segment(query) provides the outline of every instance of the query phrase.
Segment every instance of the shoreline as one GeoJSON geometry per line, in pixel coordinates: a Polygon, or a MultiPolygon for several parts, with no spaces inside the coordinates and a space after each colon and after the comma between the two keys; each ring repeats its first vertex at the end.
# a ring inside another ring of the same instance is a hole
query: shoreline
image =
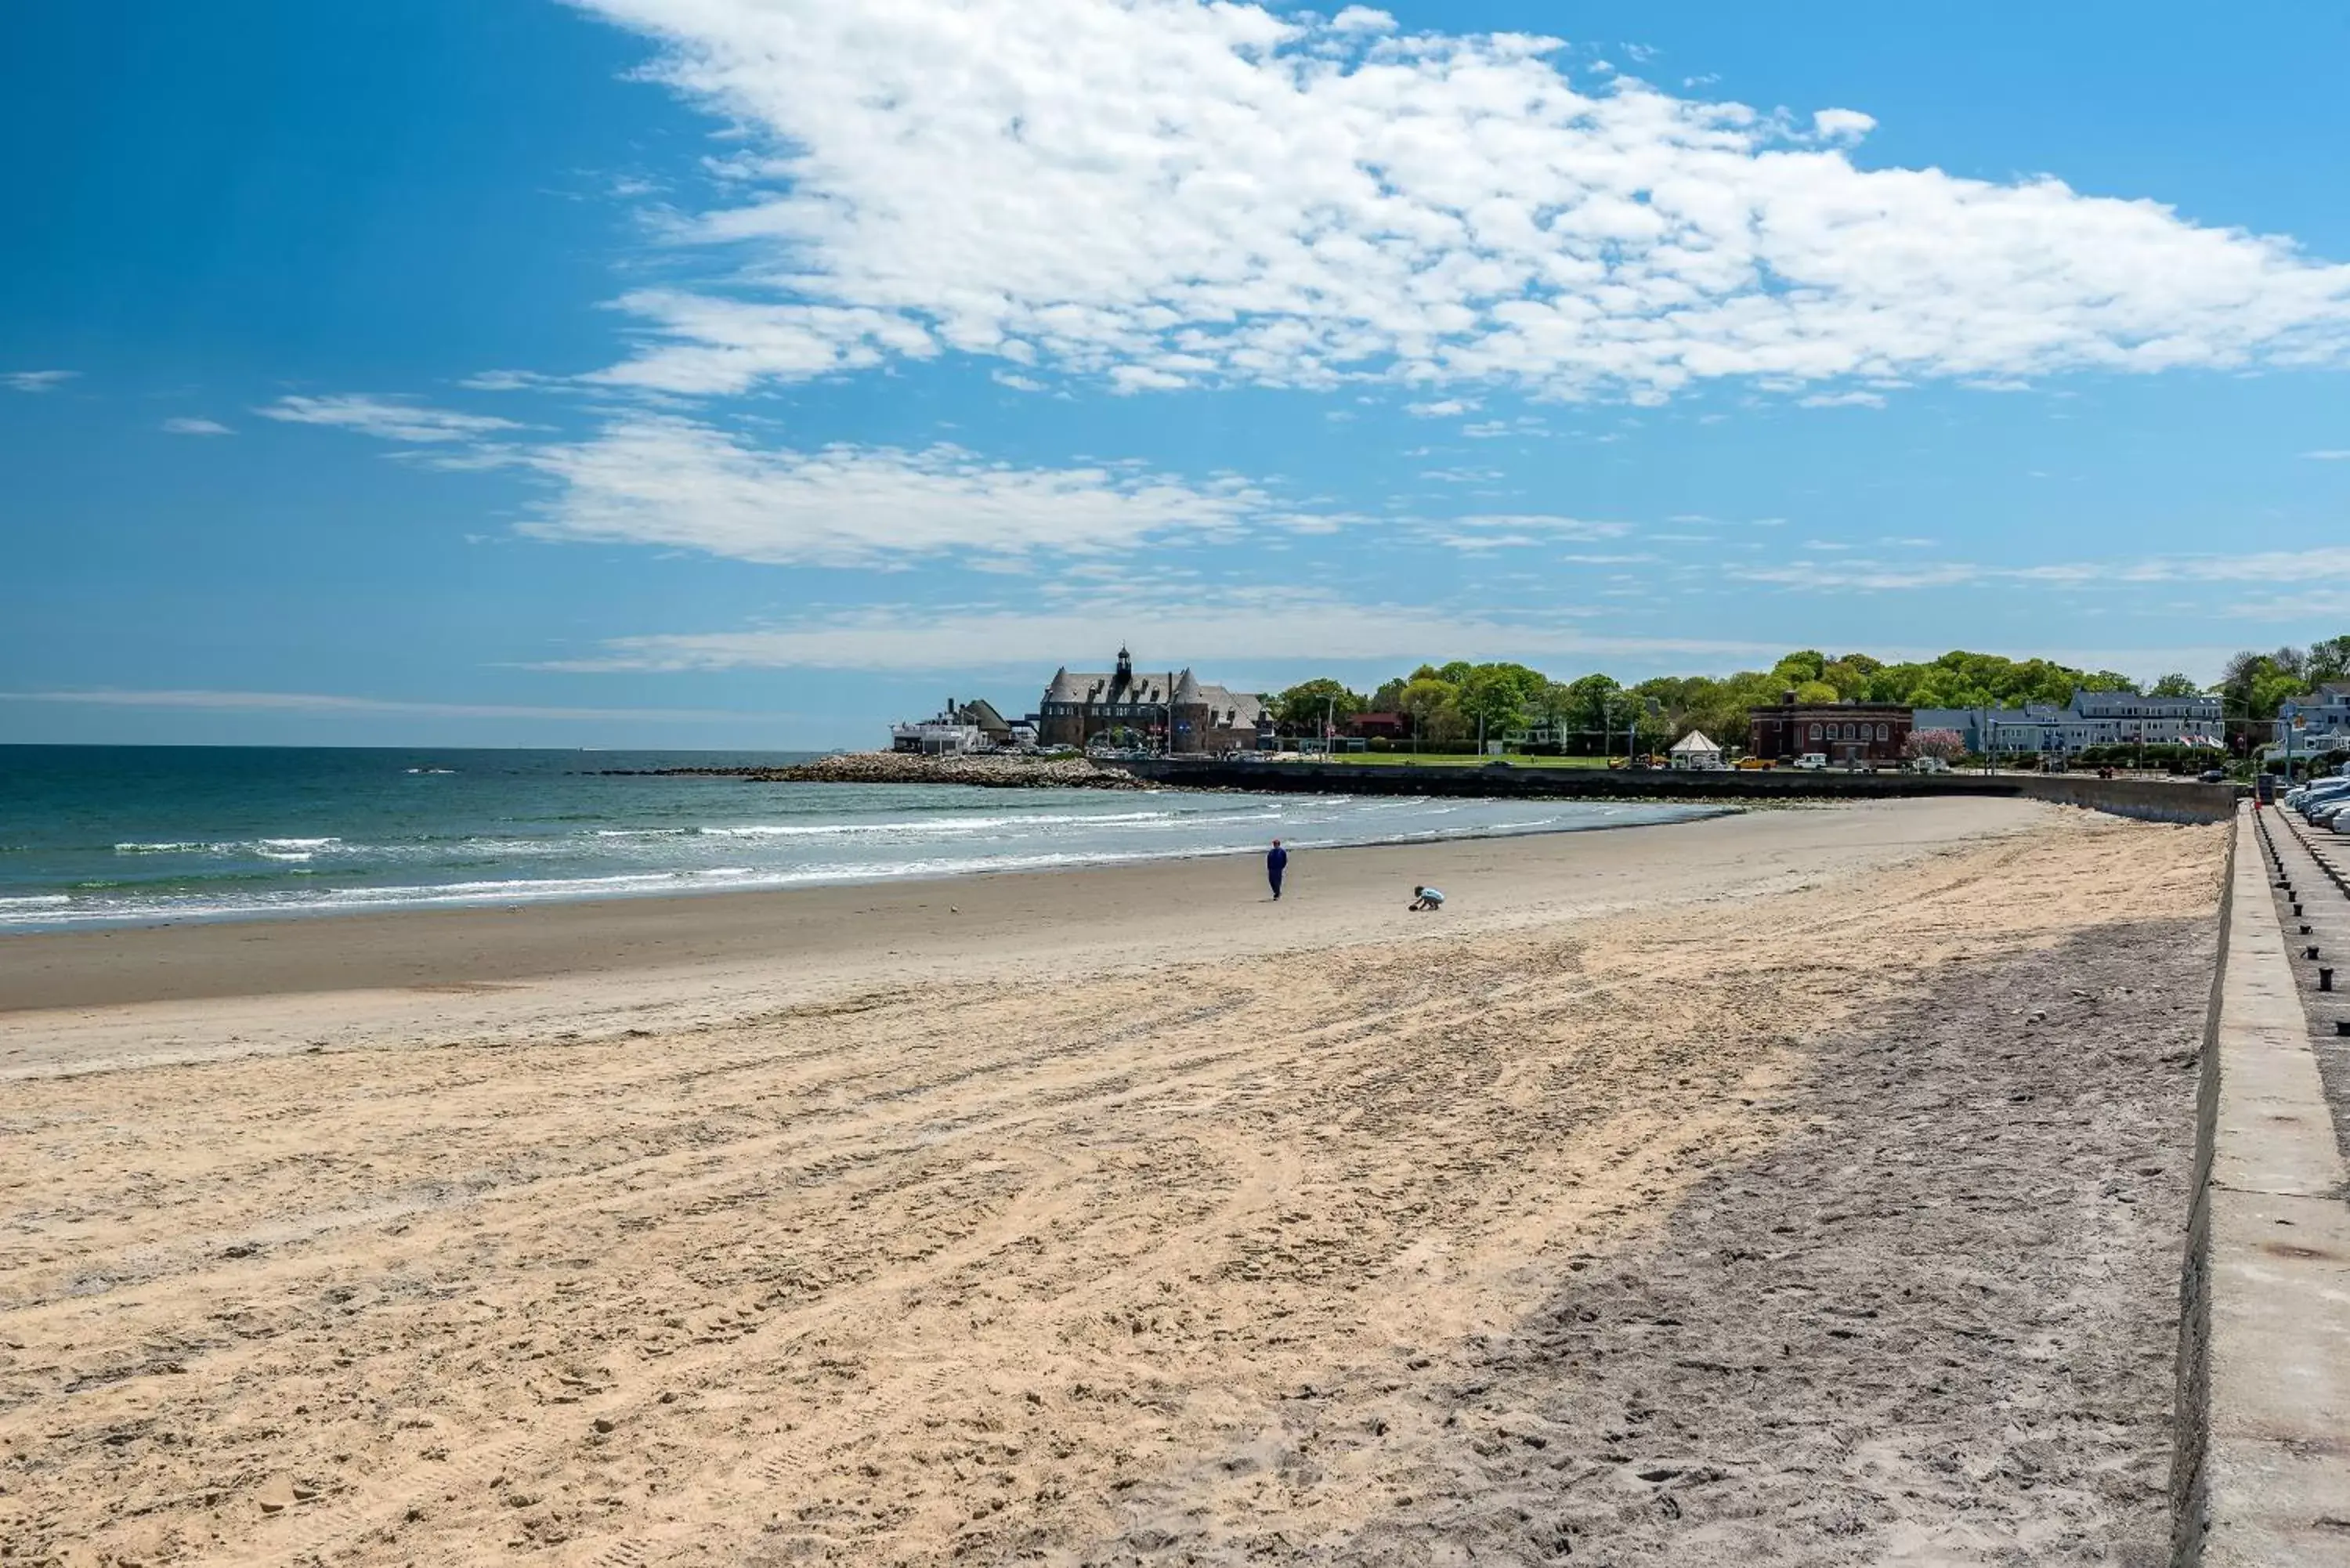
{"type": "MultiPolygon", "coordinates": [[[[35,918],[0,929],[0,959],[13,940],[193,926],[305,923],[384,915],[536,909],[575,905],[760,895],[809,890],[951,883],[990,876],[1045,875],[1112,867],[1232,858],[1263,853],[1263,845],[1217,848],[1177,848],[1161,853],[1107,854],[1037,862],[892,872],[865,870],[721,879],[707,872],[649,873],[648,880],[671,880],[674,887],[610,888],[608,877],[515,879],[499,893],[458,893],[463,885],[417,885],[413,899],[187,911],[98,915],[48,924],[35,918]],[[530,892],[533,886],[577,891],[530,892]]],[[[1725,803],[1656,802],[1653,808],[1675,814],[1663,819],[1520,827],[1503,826],[1320,842],[1289,838],[1301,852],[1324,853],[1363,848],[1403,847],[1623,830],[1737,815],[1754,807],[1725,803]]],[[[323,889],[322,898],[345,890],[323,889]]],[[[1814,806],[1821,803],[1768,803],[1814,806]]]]}
{"type": "Polygon", "coordinates": [[[1814,811],[1734,814],[1598,832],[1555,833],[1299,852],[1283,903],[1270,902],[1253,857],[1219,856],[915,881],[530,904],[507,908],[375,911],[327,919],[206,922],[16,935],[0,945],[0,1080],[110,1064],[430,1037],[510,1037],[694,1027],[851,992],[944,981],[1017,992],[1082,967],[1146,967],[1374,941],[1512,930],[1625,909],[1735,901],[2031,830],[2051,809],[2015,801],[1896,801],[1814,811]],[[1446,888],[1451,902],[1435,919],[1406,912],[1409,887],[1421,881],[1446,888]]]}

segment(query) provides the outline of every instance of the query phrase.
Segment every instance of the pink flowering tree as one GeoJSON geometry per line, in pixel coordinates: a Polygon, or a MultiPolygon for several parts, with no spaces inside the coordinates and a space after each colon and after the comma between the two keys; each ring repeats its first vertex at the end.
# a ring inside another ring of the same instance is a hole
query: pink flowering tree
{"type": "Polygon", "coordinates": [[[1909,758],[1935,758],[1947,763],[1955,761],[1965,753],[1965,745],[1962,738],[1956,731],[1941,728],[1913,731],[1905,743],[1905,755],[1909,758]]]}

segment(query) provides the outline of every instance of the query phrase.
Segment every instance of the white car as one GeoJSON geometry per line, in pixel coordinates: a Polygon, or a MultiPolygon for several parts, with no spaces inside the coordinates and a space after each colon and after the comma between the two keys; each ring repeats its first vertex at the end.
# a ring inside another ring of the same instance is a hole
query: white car
{"type": "Polygon", "coordinates": [[[1908,765],[1911,772],[1923,774],[1939,774],[1952,772],[1950,764],[1944,758],[1924,754],[1911,760],[1908,765]]]}
{"type": "Polygon", "coordinates": [[[1828,767],[1828,759],[1825,753],[1812,753],[1797,756],[1791,765],[1794,771],[1825,771],[1828,767]]]}

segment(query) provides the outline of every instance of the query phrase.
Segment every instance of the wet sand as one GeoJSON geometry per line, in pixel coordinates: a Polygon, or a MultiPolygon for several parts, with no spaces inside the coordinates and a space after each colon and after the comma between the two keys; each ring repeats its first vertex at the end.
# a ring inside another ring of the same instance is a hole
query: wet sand
{"type": "Polygon", "coordinates": [[[1222,903],[1134,902],[1133,869],[891,890],[795,919],[814,958],[781,952],[803,993],[761,1004],[730,952],[571,977],[520,965],[426,998],[396,988],[172,999],[0,1017],[18,1068],[0,1136],[0,1532],[23,1563],[2158,1563],[2177,1277],[2223,829],[2149,826],[2008,802],[1914,802],[1546,840],[1315,857],[1279,910],[1240,895],[1253,867],[1194,861],[1170,885],[1222,903]],[[1415,923],[1391,894],[1405,857],[1440,857],[1461,918],[1415,923]]]}

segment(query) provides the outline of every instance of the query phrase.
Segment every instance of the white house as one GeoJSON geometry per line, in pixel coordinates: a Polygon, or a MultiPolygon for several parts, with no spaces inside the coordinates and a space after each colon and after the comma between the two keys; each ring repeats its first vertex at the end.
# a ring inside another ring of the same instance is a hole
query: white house
{"type": "Polygon", "coordinates": [[[1918,709],[1913,713],[1913,729],[1950,729],[1959,733],[1970,752],[2031,753],[2074,752],[2091,746],[2186,744],[2218,749],[2225,745],[2218,696],[2154,697],[2135,693],[2076,691],[2066,705],[2028,703],[2020,708],[1918,709]]]}
{"type": "Polygon", "coordinates": [[[2327,682],[2305,696],[2288,699],[2281,704],[2275,728],[2275,745],[2281,750],[2289,743],[2295,753],[2325,750],[2341,742],[2350,741],[2350,682],[2327,682]]]}

